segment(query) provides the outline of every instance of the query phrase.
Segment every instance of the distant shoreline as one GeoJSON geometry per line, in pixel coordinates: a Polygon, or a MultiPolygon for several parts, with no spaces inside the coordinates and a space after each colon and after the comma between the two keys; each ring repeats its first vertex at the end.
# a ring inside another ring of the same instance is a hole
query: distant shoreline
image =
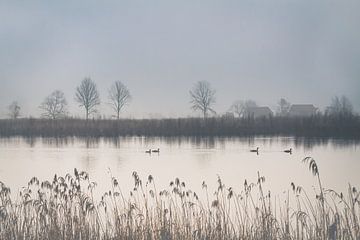
{"type": "Polygon", "coordinates": [[[230,118],[218,117],[204,119],[200,118],[178,118],[156,119],[122,119],[118,120],[102,119],[84,120],[86,119],[63,119],[55,120],[30,118],[18,119],[0,119],[0,137],[22,136],[27,137],[107,137],[130,136],[157,136],[161,137],[172,136],[197,136],[212,137],[223,136],[227,137],[270,136],[318,137],[339,138],[360,138],[360,116],[342,117],[333,117],[317,115],[316,116],[300,118],[282,117],[260,118],[256,119],[250,118],[230,118]]]}

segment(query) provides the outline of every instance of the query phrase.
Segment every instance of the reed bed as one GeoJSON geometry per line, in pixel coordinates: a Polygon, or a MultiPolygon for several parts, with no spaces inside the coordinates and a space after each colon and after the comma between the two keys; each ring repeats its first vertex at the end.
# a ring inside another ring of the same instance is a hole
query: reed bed
{"type": "Polygon", "coordinates": [[[281,117],[277,116],[268,118],[240,118],[214,117],[205,119],[199,118],[179,118],[157,119],[122,119],[118,120],[102,119],[96,119],[88,120],[71,118],[54,120],[48,119],[0,119],[0,136],[5,137],[17,136],[30,137],[107,137],[130,136],[238,136],[271,135],[275,136],[279,135],[309,137],[331,137],[360,138],[360,116],[357,115],[344,117],[336,117],[319,114],[309,117],[281,117]]]}
{"type": "Polygon", "coordinates": [[[111,175],[111,189],[98,198],[94,198],[96,183],[91,181],[88,174],[75,169],[73,174],[62,176],[55,175],[53,180],[41,182],[34,176],[25,187],[13,198],[10,189],[0,181],[0,239],[142,239],[334,239],[360,239],[359,219],[360,215],[359,193],[355,187],[350,186],[346,195],[323,187],[318,167],[314,159],[309,157],[303,160],[315,178],[317,186],[314,196],[310,195],[301,187],[291,183],[286,199],[281,200],[264,190],[265,178],[258,173],[257,180],[252,183],[245,181],[240,192],[235,192],[232,187],[227,187],[219,177],[216,192],[209,192],[206,182],[202,183],[202,197],[187,187],[186,183],[177,178],[172,181],[167,189],[158,190],[154,178],[150,175],[144,182],[135,171],[132,176],[134,180],[134,187],[130,194],[124,194],[117,179],[111,175]]]}

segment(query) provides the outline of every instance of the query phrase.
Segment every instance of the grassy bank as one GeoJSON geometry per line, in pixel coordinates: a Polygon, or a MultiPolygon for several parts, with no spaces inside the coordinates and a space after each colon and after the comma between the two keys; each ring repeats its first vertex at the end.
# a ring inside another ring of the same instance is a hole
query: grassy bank
{"type": "Polygon", "coordinates": [[[136,136],[239,136],[262,135],[289,135],[303,137],[337,137],[360,138],[360,116],[337,117],[333,117],[321,115],[317,115],[312,117],[303,118],[276,117],[259,119],[245,118],[209,118],[205,120],[198,118],[160,119],[132,119],[110,120],[99,120],[67,119],[58,120],[36,119],[22,119],[10,120],[4,119],[0,120],[0,136],[22,136],[35,137],[39,136],[48,137],[62,137],[69,136],[88,137],[86,136],[97,137],[136,136]]]}
{"type": "Polygon", "coordinates": [[[199,193],[205,197],[200,199],[198,194],[187,188],[187,184],[176,177],[165,190],[157,189],[156,182],[152,176],[143,181],[136,172],[133,173],[134,187],[130,195],[123,194],[120,184],[115,177],[111,177],[112,187],[98,201],[92,196],[96,190],[96,183],[92,182],[86,172],[79,172],[75,169],[73,175],[68,174],[63,177],[54,175],[53,180],[41,182],[34,176],[19,194],[11,193],[4,183],[0,183],[0,239],[360,239],[360,210],[359,193],[356,188],[350,186],[346,194],[336,192],[323,187],[316,162],[311,158],[307,158],[303,161],[313,174],[317,187],[314,194],[309,194],[299,186],[291,182],[287,199],[281,200],[264,189],[265,178],[258,173],[257,181],[253,183],[245,181],[240,192],[235,192],[233,188],[226,186],[219,177],[216,193],[209,192],[205,181],[202,185],[203,193],[199,193]]]}

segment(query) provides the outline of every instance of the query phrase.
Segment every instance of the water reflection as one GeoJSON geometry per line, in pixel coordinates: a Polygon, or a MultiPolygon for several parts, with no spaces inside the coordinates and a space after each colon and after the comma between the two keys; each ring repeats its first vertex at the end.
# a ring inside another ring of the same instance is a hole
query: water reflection
{"type": "Polygon", "coordinates": [[[109,179],[108,172],[109,167],[113,174],[120,178],[125,186],[132,185],[131,172],[136,171],[143,176],[152,175],[159,180],[159,184],[165,185],[176,176],[183,178],[195,187],[200,185],[203,180],[210,181],[215,180],[219,174],[229,186],[237,186],[246,179],[255,179],[257,170],[269,180],[270,190],[276,190],[280,192],[289,187],[291,182],[311,187],[314,183],[312,175],[307,173],[307,168],[300,161],[307,156],[312,156],[317,160],[324,182],[329,184],[332,188],[346,186],[348,182],[353,183],[360,182],[358,171],[360,167],[359,140],[343,139],[327,139],[284,137],[247,137],[241,138],[229,137],[225,138],[183,137],[129,137],[107,138],[28,138],[15,137],[11,138],[0,138],[0,180],[17,187],[23,186],[32,176],[37,176],[43,179],[51,178],[55,173],[63,175],[75,168],[89,172],[92,178],[100,184],[107,184],[109,179]],[[160,153],[145,154],[145,150],[160,148],[160,153]],[[249,152],[256,147],[260,148],[259,155],[249,152]],[[287,154],[282,151],[293,148],[293,154],[287,154]]]}
{"type": "Polygon", "coordinates": [[[250,147],[263,146],[267,146],[271,149],[273,145],[291,146],[304,148],[306,150],[310,150],[316,147],[325,147],[330,145],[336,149],[348,148],[350,146],[357,147],[360,143],[360,139],[344,139],[322,138],[287,137],[114,137],[110,138],[84,137],[55,137],[48,138],[34,137],[8,137],[4,138],[0,138],[0,142],[1,146],[24,144],[31,148],[38,147],[40,142],[42,146],[59,148],[80,145],[86,148],[98,148],[104,145],[116,148],[120,148],[129,144],[135,144],[152,146],[156,149],[160,142],[172,147],[176,147],[189,146],[197,148],[213,149],[216,148],[225,148],[228,143],[237,144],[240,146],[246,145],[250,147]]]}
{"type": "MultiPolygon", "coordinates": [[[[76,138],[72,137],[58,137],[54,138],[41,138],[41,141],[43,145],[48,146],[53,146],[58,148],[65,147],[70,145],[74,145],[76,138]]],[[[33,145],[32,147],[34,147],[33,145]]]]}
{"type": "Polygon", "coordinates": [[[37,141],[37,138],[30,137],[28,138],[23,139],[25,140],[25,142],[30,146],[28,147],[32,147],[31,148],[35,146],[37,141]]]}

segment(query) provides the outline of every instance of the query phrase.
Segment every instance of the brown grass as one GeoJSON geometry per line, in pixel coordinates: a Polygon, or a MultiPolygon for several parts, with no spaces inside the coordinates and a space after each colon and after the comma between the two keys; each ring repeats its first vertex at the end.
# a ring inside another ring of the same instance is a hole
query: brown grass
{"type": "Polygon", "coordinates": [[[311,157],[303,160],[317,179],[318,189],[314,196],[308,195],[304,189],[292,183],[285,200],[281,200],[264,191],[265,178],[258,173],[257,181],[253,183],[244,182],[242,191],[236,193],[233,188],[226,186],[218,177],[218,185],[214,194],[209,193],[206,182],[202,183],[205,198],[200,199],[197,194],[186,187],[186,184],[176,177],[167,188],[158,192],[154,178],[150,175],[144,183],[137,173],[133,172],[134,187],[128,197],[123,194],[118,179],[111,177],[112,187],[98,201],[92,196],[97,184],[90,180],[87,173],[75,170],[73,175],[68,174],[63,177],[55,175],[52,181],[41,182],[34,176],[25,188],[14,197],[4,183],[0,182],[0,239],[359,239],[360,204],[359,199],[360,192],[354,187],[350,186],[346,195],[322,187],[318,165],[311,157]]]}

